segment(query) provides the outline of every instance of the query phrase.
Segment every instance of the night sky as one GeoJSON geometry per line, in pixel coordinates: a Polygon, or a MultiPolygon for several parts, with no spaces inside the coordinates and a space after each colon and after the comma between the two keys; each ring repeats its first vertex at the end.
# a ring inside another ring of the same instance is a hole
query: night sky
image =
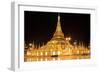
{"type": "MultiPolygon", "coordinates": [[[[42,12],[28,11],[24,11],[24,21],[25,25],[24,29],[25,39],[25,43],[29,43],[34,41],[35,44],[40,44],[38,43],[42,44],[43,42],[46,43],[51,39],[56,29],[57,23],[57,21],[58,13],[50,12],[42,12]]],[[[86,45],[90,43],[90,14],[84,14],[68,13],[59,13],[60,15],[61,24],[62,30],[64,34],[65,37],[71,36],[72,40],[71,42],[74,42],[76,39],[79,43],[79,41],[85,43],[86,45]]]]}

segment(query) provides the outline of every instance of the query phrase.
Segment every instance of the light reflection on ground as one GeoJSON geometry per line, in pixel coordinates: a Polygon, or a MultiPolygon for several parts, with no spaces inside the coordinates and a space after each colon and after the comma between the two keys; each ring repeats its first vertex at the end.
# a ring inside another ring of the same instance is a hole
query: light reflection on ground
{"type": "Polygon", "coordinates": [[[38,57],[34,56],[28,56],[24,58],[24,61],[26,62],[30,62],[34,61],[32,62],[37,61],[48,61],[61,60],[67,60],[80,59],[90,59],[90,55],[70,55],[66,56],[62,56],[54,57],[47,56],[49,57],[45,56],[47,57],[43,56],[45,57],[41,56],[38,57]]]}

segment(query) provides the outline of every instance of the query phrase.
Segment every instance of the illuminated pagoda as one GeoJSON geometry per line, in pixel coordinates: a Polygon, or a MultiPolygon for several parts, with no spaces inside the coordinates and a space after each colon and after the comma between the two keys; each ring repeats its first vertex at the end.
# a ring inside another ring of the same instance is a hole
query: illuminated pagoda
{"type": "Polygon", "coordinates": [[[62,32],[60,20],[60,16],[58,14],[58,17],[57,26],[54,34],[50,41],[47,42],[47,44],[40,47],[40,44],[38,47],[35,45],[33,44],[35,43],[29,44],[31,46],[27,49],[29,50],[26,50],[25,59],[25,61],[43,61],[48,60],[46,61],[50,60],[49,61],[53,59],[53,58],[57,58],[57,60],[60,56],[60,60],[73,59],[90,58],[90,50],[87,46],[86,48],[83,44],[78,45],[74,45],[70,44],[71,37],[68,37],[64,38],[64,33],[62,32]]]}

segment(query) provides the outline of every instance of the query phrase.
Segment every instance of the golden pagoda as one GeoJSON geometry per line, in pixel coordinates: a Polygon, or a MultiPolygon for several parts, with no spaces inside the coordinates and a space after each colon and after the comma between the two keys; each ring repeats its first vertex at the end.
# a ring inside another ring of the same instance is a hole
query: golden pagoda
{"type": "Polygon", "coordinates": [[[56,30],[53,36],[52,40],[56,40],[60,39],[64,40],[64,35],[61,28],[60,20],[60,16],[58,16],[58,20],[56,30]]]}
{"type": "Polygon", "coordinates": [[[64,38],[64,32],[63,34],[60,21],[60,17],[58,14],[57,26],[53,36],[50,41],[47,42],[47,44],[40,47],[40,45],[38,48],[34,47],[36,45],[32,44],[31,43],[32,47],[29,47],[27,51],[26,52],[25,57],[25,61],[40,61],[51,60],[57,58],[55,59],[59,59],[59,56],[61,60],[70,59],[75,59],[86,58],[90,58],[90,49],[86,47],[85,47],[82,45],[71,45],[70,42],[71,38],[70,37],[64,38]],[[85,53],[85,57],[84,55],[85,53]]]}
{"type": "MultiPolygon", "coordinates": [[[[45,46],[47,49],[55,51],[54,50],[57,52],[59,49],[59,51],[65,48],[65,40],[64,35],[61,28],[60,20],[60,16],[58,16],[58,18],[56,30],[52,38],[45,46]],[[50,48],[47,48],[48,47],[50,48]]],[[[57,54],[57,53],[56,52],[56,54],[57,54]]]]}

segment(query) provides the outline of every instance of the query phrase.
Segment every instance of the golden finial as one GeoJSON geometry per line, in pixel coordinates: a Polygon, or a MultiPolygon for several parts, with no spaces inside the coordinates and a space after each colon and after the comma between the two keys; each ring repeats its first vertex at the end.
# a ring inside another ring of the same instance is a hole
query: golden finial
{"type": "Polygon", "coordinates": [[[58,13],[58,22],[60,22],[60,15],[58,13]]]}
{"type": "Polygon", "coordinates": [[[60,19],[60,15],[58,15],[58,19],[56,31],[61,31],[62,32],[61,28],[60,19]]]}

